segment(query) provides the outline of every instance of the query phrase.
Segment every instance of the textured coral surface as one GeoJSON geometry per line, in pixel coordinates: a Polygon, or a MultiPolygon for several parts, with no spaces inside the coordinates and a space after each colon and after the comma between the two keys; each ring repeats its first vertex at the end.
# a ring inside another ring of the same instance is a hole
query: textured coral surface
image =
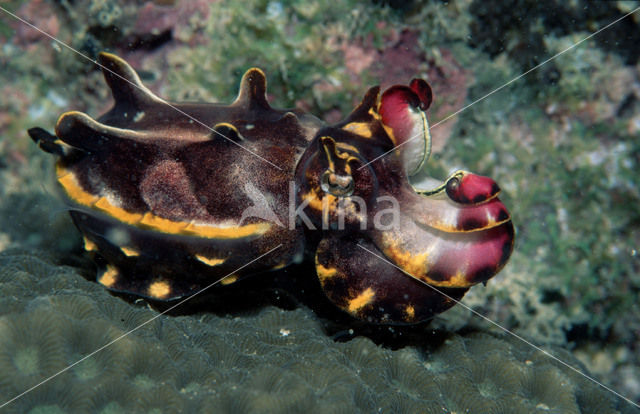
{"type": "MultiPolygon", "coordinates": [[[[72,367],[8,405],[2,412],[28,413],[137,412],[267,413],[344,412],[442,413],[447,412],[515,413],[547,412],[560,413],[616,413],[615,400],[609,393],[518,340],[481,333],[449,336],[439,348],[409,347],[393,351],[376,345],[362,336],[342,344],[328,338],[314,314],[305,308],[288,311],[268,306],[249,316],[216,316],[209,314],[173,317],[115,298],[95,283],[89,282],[71,267],[54,265],[49,257],[12,249],[0,254],[0,402],[4,402],[66,368],[72,367]],[[79,362],[82,358],[98,349],[102,350],[79,362]]],[[[574,366],[581,366],[566,350],[548,350],[574,366]]]]}

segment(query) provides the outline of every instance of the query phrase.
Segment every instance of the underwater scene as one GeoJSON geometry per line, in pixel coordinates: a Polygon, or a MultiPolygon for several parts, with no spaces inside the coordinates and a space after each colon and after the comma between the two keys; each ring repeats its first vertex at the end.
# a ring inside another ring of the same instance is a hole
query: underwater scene
{"type": "Polygon", "coordinates": [[[640,1],[478,0],[443,1],[157,0],[0,0],[0,413],[640,413],[640,1]]]}

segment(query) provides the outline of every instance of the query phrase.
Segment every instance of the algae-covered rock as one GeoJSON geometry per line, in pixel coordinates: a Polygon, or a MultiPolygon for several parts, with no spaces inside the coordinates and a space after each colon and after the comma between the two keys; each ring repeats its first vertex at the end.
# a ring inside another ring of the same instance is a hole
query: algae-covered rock
{"type": "MultiPolygon", "coordinates": [[[[28,391],[4,407],[2,412],[67,412],[195,412],[210,413],[358,412],[429,413],[458,412],[503,413],[614,413],[626,403],[615,400],[610,393],[518,340],[481,333],[451,336],[438,346],[407,347],[394,351],[374,344],[370,339],[359,337],[345,343],[334,342],[323,330],[319,319],[307,309],[284,310],[269,306],[242,317],[201,314],[171,317],[113,296],[94,282],[87,281],[72,267],[55,265],[46,255],[17,250],[0,252],[0,404],[28,391]],[[38,383],[60,373],[49,381],[38,383]]],[[[581,367],[567,351],[551,350],[554,355],[576,367],[581,367]]]]}

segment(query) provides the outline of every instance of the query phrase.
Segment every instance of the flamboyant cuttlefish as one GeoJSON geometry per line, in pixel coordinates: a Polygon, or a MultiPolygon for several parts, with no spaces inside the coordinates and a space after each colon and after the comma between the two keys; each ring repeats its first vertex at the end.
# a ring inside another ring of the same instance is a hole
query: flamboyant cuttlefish
{"type": "Polygon", "coordinates": [[[273,109],[266,100],[266,77],[260,69],[249,69],[242,78],[238,98],[229,105],[198,103],[168,103],[148,90],[128,63],[109,53],[101,53],[98,60],[114,98],[114,107],[96,120],[81,112],[66,112],[59,118],[53,135],[38,127],[28,131],[42,149],[57,156],[57,179],[71,205],[71,217],[84,236],[84,244],[99,266],[97,280],[109,289],[166,301],[190,295],[214,283],[230,284],[246,276],[284,267],[308,258],[315,261],[316,273],[324,293],[333,304],[355,317],[376,324],[400,324],[421,322],[449,308],[474,284],[487,281],[503,267],[513,250],[514,230],[509,213],[497,196],[499,189],[494,180],[460,170],[430,190],[417,190],[407,179],[422,167],[430,152],[430,134],[425,112],[432,101],[431,87],[422,79],[391,87],[379,96],[379,87],[371,87],[360,104],[343,121],[329,126],[302,111],[273,109]]]}

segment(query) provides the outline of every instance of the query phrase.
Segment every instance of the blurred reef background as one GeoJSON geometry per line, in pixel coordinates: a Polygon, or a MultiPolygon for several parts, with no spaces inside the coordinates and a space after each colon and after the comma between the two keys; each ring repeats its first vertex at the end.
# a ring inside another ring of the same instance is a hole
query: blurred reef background
{"type": "MultiPolygon", "coordinates": [[[[452,114],[640,6],[638,1],[397,1],[187,1],[31,0],[0,2],[3,7],[93,59],[103,49],[117,54],[132,64],[152,91],[172,101],[230,102],[235,96],[239,80],[246,69],[256,65],[267,72],[269,98],[275,107],[300,107],[332,123],[342,118],[357,104],[369,86],[406,83],[413,77],[425,77],[434,88],[435,102],[429,112],[435,151],[423,174],[441,179],[459,167],[497,180],[517,230],[515,252],[504,270],[484,287],[473,287],[462,302],[639,404],[640,400],[640,10],[449,119],[452,114]]],[[[632,413],[640,410],[458,306],[410,332],[387,331],[384,342],[357,328],[333,340],[329,322],[303,304],[279,307],[267,304],[249,309],[162,316],[4,408],[0,412],[212,412],[332,412],[632,413]]],[[[129,302],[111,295],[91,280],[93,269],[80,250],[81,241],[54,189],[53,158],[39,150],[25,133],[30,126],[41,126],[51,131],[59,114],[76,109],[97,116],[110,108],[111,98],[97,66],[0,10],[0,404],[158,314],[141,301],[129,302]]]]}

